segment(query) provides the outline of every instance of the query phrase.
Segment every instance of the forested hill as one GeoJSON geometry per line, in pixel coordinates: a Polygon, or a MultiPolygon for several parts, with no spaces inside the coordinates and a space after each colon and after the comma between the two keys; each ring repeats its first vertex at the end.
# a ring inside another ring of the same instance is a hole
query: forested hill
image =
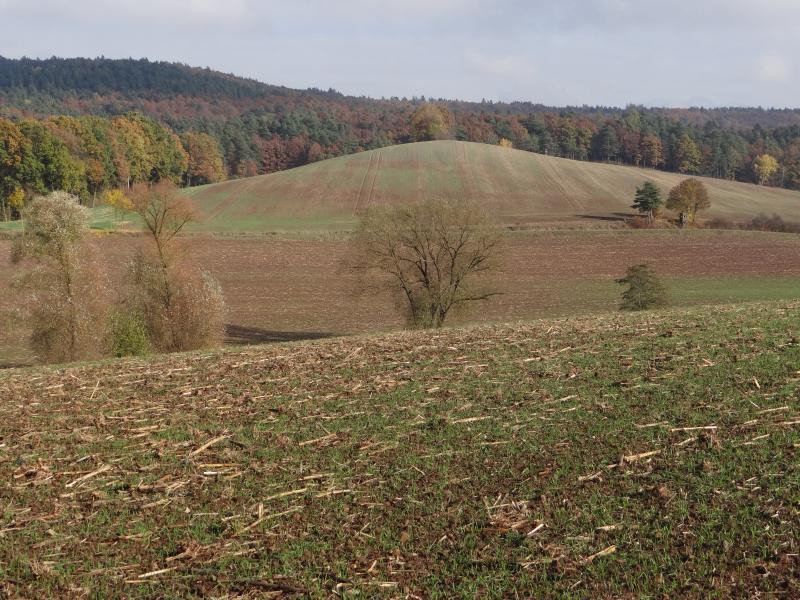
{"type": "Polygon", "coordinates": [[[0,59],[0,120],[7,139],[15,135],[17,158],[9,163],[18,172],[0,173],[0,205],[11,193],[47,188],[67,179],[66,175],[47,174],[46,166],[56,164],[41,153],[59,153],[72,156],[71,187],[85,195],[112,186],[169,173],[170,178],[189,184],[274,172],[327,158],[414,141],[445,139],[509,145],[522,150],[580,160],[611,162],[800,189],[800,109],[766,110],[755,108],[699,109],[585,107],[550,107],[526,102],[504,103],[436,100],[433,107],[426,98],[380,99],[346,96],[333,90],[296,90],[181,64],[128,59],[0,59]],[[42,164],[42,169],[22,168],[25,151],[42,164]],[[145,147],[147,156],[133,156],[145,147]]]}
{"type": "MultiPolygon", "coordinates": [[[[161,116],[178,121],[185,117],[202,116],[204,102],[194,103],[194,109],[173,102],[180,98],[205,99],[210,106],[226,100],[230,105],[220,107],[222,113],[231,116],[253,110],[278,110],[296,104],[345,104],[349,106],[365,105],[406,108],[425,99],[373,99],[362,97],[348,97],[333,90],[295,90],[205,68],[198,68],[178,63],[156,62],[145,59],[68,58],[32,59],[10,59],[0,56],[0,101],[5,108],[26,111],[38,116],[54,114],[119,114],[120,108],[153,110],[161,116]],[[161,102],[167,103],[164,107],[152,106],[161,102]]],[[[740,129],[755,127],[771,128],[800,125],[800,109],[730,108],[650,108],[647,112],[697,125],[715,122],[725,128],[740,129]]],[[[502,115],[569,114],[614,117],[624,114],[625,108],[590,106],[557,107],[528,102],[470,102],[440,99],[436,101],[458,112],[472,112],[502,115]]]]}

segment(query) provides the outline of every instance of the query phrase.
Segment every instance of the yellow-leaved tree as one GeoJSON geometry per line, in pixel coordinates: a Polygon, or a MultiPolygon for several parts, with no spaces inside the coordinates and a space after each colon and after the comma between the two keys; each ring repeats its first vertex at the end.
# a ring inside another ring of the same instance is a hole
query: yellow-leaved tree
{"type": "Polygon", "coordinates": [[[779,168],[779,164],[777,159],[770,155],[765,153],[755,158],[753,165],[753,169],[756,175],[759,185],[766,185],[779,168]]]}

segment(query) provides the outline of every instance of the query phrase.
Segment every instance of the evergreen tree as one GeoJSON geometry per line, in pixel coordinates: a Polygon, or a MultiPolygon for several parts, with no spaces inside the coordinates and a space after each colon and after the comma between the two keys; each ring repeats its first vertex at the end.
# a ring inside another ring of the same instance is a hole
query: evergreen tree
{"type": "Polygon", "coordinates": [[[653,182],[645,181],[641,187],[637,188],[634,203],[632,207],[642,214],[647,216],[649,221],[652,222],[653,218],[658,215],[660,209],[663,204],[663,200],[660,189],[653,182]]]}
{"type": "Polygon", "coordinates": [[[595,144],[595,156],[597,159],[609,162],[617,158],[620,150],[620,144],[619,139],[615,130],[608,122],[600,131],[596,137],[595,144]]]}

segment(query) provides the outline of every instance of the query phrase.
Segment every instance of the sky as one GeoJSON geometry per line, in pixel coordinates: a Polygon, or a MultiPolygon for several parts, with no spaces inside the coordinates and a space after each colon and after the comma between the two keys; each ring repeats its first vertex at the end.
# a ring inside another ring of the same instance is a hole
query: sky
{"type": "Polygon", "coordinates": [[[333,88],[350,95],[445,98],[471,100],[528,101],[550,105],[745,106],[800,107],[800,0],[213,0],[0,0],[0,56],[146,58],[203,66],[293,88],[333,88]]]}

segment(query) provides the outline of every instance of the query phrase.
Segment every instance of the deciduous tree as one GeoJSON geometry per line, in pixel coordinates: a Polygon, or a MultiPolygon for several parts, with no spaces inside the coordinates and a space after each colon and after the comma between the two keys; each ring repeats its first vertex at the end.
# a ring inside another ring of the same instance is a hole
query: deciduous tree
{"type": "Polygon", "coordinates": [[[30,344],[37,355],[46,362],[61,362],[89,358],[100,355],[104,336],[106,284],[100,268],[87,243],[88,225],[88,211],[79,204],[78,198],[65,192],[56,191],[47,196],[37,196],[22,210],[24,226],[22,235],[15,240],[11,258],[17,263],[28,257],[36,265],[26,273],[19,286],[26,296],[24,305],[32,331],[30,344]]]}
{"type": "Polygon", "coordinates": [[[163,180],[154,184],[137,184],[128,195],[131,210],[141,218],[152,242],[151,251],[139,255],[131,267],[132,292],[127,302],[129,312],[142,315],[145,320],[152,346],[159,351],[183,351],[212,346],[220,342],[224,331],[224,300],[220,286],[212,277],[188,263],[186,251],[178,236],[198,216],[191,202],[169,181],[163,180]]]}
{"type": "Polygon", "coordinates": [[[709,208],[711,204],[710,200],[706,187],[700,180],[694,178],[690,178],[681,182],[670,191],[666,206],[668,209],[676,211],[681,214],[681,221],[694,222],[697,212],[709,208]]]}
{"type": "Polygon", "coordinates": [[[666,306],[667,302],[667,294],[665,288],[651,267],[647,264],[640,264],[628,268],[625,276],[615,281],[619,284],[627,286],[622,295],[621,310],[630,311],[638,311],[666,306]]]}
{"type": "Polygon", "coordinates": [[[683,134],[678,141],[675,151],[675,168],[679,173],[688,174],[693,174],[699,172],[702,157],[699,148],[692,138],[687,134],[683,134]]]}
{"type": "Polygon", "coordinates": [[[453,123],[453,118],[449,111],[445,108],[431,103],[425,103],[415,110],[411,117],[411,132],[412,136],[415,141],[426,141],[444,139],[449,138],[453,123]]]}
{"type": "Polygon", "coordinates": [[[643,138],[641,143],[642,147],[642,156],[643,164],[648,167],[655,168],[662,166],[664,163],[664,158],[663,145],[661,139],[654,135],[648,135],[643,138]]]}
{"type": "Polygon", "coordinates": [[[0,119],[0,220],[10,220],[15,214],[13,199],[18,199],[18,192],[26,178],[25,171],[25,163],[30,157],[30,143],[15,124],[5,119],[0,119]]]}
{"type": "Polygon", "coordinates": [[[481,287],[481,276],[496,268],[501,234],[497,227],[476,204],[441,200],[430,200],[414,204],[372,208],[364,215],[354,239],[356,255],[356,267],[366,275],[382,274],[387,277],[405,309],[409,324],[416,327],[441,327],[453,310],[481,300],[485,300],[498,293],[491,287],[481,287]]]}
{"type": "Polygon", "coordinates": [[[185,178],[185,182],[189,185],[195,185],[212,183],[222,181],[226,178],[222,157],[219,146],[215,139],[206,133],[187,132],[181,138],[188,157],[187,169],[185,178]]]}
{"type": "Polygon", "coordinates": [[[766,185],[778,170],[780,165],[774,157],[768,154],[764,154],[757,156],[753,163],[753,169],[757,177],[759,185],[766,185]]]}

